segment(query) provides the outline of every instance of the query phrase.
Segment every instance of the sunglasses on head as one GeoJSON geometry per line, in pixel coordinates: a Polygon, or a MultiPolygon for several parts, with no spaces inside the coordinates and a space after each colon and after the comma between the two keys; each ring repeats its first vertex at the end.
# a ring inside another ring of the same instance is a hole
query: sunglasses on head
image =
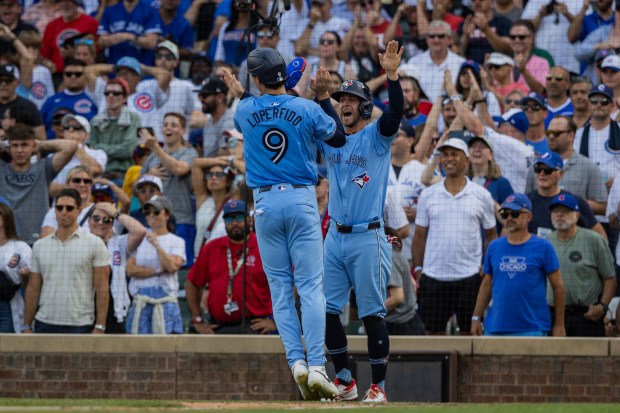
{"type": "Polygon", "coordinates": [[[521,40],[521,41],[526,39],[530,37],[530,35],[509,35],[509,38],[512,40],[521,40]]]}
{"type": "Polygon", "coordinates": [[[83,74],[83,72],[71,72],[65,71],[64,74],[67,77],[71,77],[80,78],[83,74]]]}
{"type": "Polygon", "coordinates": [[[223,218],[226,225],[227,224],[232,224],[233,222],[242,223],[244,220],[244,215],[242,214],[239,214],[231,216],[226,216],[223,218]]]}
{"type": "Polygon", "coordinates": [[[336,44],[336,40],[328,39],[321,39],[320,42],[321,45],[332,45],[336,44]]]}
{"type": "Polygon", "coordinates": [[[86,45],[90,46],[94,45],[94,41],[91,39],[77,39],[75,42],[76,45],[86,45]]]}
{"type": "Polygon", "coordinates": [[[592,105],[596,105],[599,104],[603,106],[607,106],[612,103],[611,102],[609,99],[605,98],[590,98],[589,101],[592,105]]]}
{"type": "Polygon", "coordinates": [[[428,34],[427,37],[431,39],[443,39],[447,37],[447,35],[445,34],[428,34]]]}
{"type": "Polygon", "coordinates": [[[81,131],[85,129],[80,125],[67,125],[69,126],[64,126],[64,130],[67,131],[81,131]]]}
{"type": "Polygon", "coordinates": [[[259,31],[257,34],[258,38],[266,38],[271,39],[273,36],[274,35],[270,32],[259,31]]]}
{"type": "Polygon", "coordinates": [[[539,104],[535,104],[533,105],[522,105],[521,108],[524,111],[532,111],[537,112],[541,110],[542,110],[542,106],[538,105],[539,104]]]}
{"type": "Polygon", "coordinates": [[[96,223],[102,222],[102,223],[107,225],[111,224],[114,220],[112,218],[108,217],[103,217],[99,215],[92,215],[91,218],[92,221],[96,223]]]}
{"type": "Polygon", "coordinates": [[[159,216],[161,212],[162,211],[154,208],[143,208],[142,213],[147,217],[152,214],[155,216],[159,216]]]}
{"type": "Polygon", "coordinates": [[[226,173],[221,171],[216,171],[218,172],[207,172],[205,175],[207,179],[211,179],[213,178],[220,179],[226,176],[226,173]]]}
{"type": "Polygon", "coordinates": [[[519,217],[524,211],[505,210],[501,210],[503,211],[500,211],[500,217],[505,220],[506,219],[507,219],[510,217],[515,219],[519,217]]]}
{"type": "Polygon", "coordinates": [[[120,96],[124,95],[124,92],[116,91],[105,91],[104,94],[106,96],[120,96]]]}
{"type": "Polygon", "coordinates": [[[64,210],[68,211],[66,212],[71,212],[75,210],[76,208],[76,206],[70,205],[58,205],[58,203],[55,207],[56,211],[61,212],[64,210]]]}
{"type": "Polygon", "coordinates": [[[540,174],[541,172],[545,174],[546,175],[550,175],[557,170],[544,166],[540,165],[536,165],[535,164],[534,169],[535,174],[540,174]]]}
{"type": "Polygon", "coordinates": [[[93,180],[89,178],[81,178],[75,177],[71,179],[71,183],[76,184],[81,184],[83,183],[87,185],[91,185],[93,184],[93,180]]]}

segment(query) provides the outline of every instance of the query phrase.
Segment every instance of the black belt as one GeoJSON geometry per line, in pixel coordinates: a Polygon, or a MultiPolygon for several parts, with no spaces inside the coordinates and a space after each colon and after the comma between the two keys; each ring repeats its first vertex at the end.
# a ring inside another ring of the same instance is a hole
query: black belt
{"type": "Polygon", "coordinates": [[[565,313],[570,314],[582,314],[586,313],[589,309],[587,306],[565,306],[565,313]]]}
{"type": "MultiPolygon", "coordinates": [[[[264,186],[259,188],[259,193],[261,193],[271,191],[273,185],[268,185],[270,186],[264,186]]],[[[301,185],[295,184],[291,186],[296,189],[305,188],[307,188],[307,185],[301,185]]]]}
{"type": "MultiPolygon", "coordinates": [[[[353,229],[353,226],[344,225],[336,223],[336,227],[337,231],[341,233],[352,233],[353,229]]],[[[374,221],[369,223],[367,229],[370,230],[377,229],[381,227],[381,222],[379,221],[374,221]]]]}

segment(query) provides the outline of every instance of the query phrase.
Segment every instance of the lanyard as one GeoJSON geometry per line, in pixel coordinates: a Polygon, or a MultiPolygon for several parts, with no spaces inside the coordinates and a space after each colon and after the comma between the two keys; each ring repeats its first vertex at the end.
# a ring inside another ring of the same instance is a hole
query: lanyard
{"type": "Polygon", "coordinates": [[[231,248],[227,247],[227,261],[229,273],[229,281],[227,291],[227,303],[231,304],[232,300],[232,292],[233,282],[241,267],[245,261],[245,258],[248,252],[248,248],[246,248],[241,257],[237,262],[236,268],[233,269],[231,248]]]}

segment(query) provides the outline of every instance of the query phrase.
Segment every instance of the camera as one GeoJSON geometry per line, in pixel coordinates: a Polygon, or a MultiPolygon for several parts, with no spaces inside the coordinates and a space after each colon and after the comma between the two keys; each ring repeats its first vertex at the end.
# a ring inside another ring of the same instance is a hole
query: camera
{"type": "Polygon", "coordinates": [[[234,9],[238,11],[248,11],[252,10],[252,5],[253,1],[251,0],[235,0],[234,5],[234,9]]]}
{"type": "Polygon", "coordinates": [[[557,0],[552,0],[546,7],[546,14],[548,15],[554,12],[554,9],[557,4],[558,4],[557,0]]]}

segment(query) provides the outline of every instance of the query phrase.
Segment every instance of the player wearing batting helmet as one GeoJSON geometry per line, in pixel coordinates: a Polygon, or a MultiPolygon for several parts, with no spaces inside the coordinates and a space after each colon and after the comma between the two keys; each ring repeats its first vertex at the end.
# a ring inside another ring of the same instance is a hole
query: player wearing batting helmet
{"type": "MultiPolygon", "coordinates": [[[[308,100],[287,95],[285,89],[286,65],[281,55],[272,48],[257,48],[250,53],[247,60],[248,70],[263,96],[255,97],[244,91],[241,85],[230,72],[225,71],[225,80],[235,95],[241,98],[234,118],[235,128],[243,134],[247,184],[253,191],[255,203],[255,223],[261,257],[271,290],[274,317],[284,345],[289,366],[304,398],[309,399],[325,398],[334,399],[339,393],[325,372],[325,300],[323,292],[323,267],[322,236],[315,190],[315,186],[318,181],[315,156],[318,143],[336,147],[345,145],[344,129],[331,103],[327,91],[319,95],[320,106],[308,100]],[[302,305],[302,322],[307,350],[305,355],[301,337],[302,333],[294,303],[294,286],[296,286],[302,305]]],[[[329,85],[329,72],[323,68],[317,75],[317,83],[329,85]]]]}
{"type": "Polygon", "coordinates": [[[333,361],[336,372],[336,383],[341,400],[357,400],[357,386],[348,367],[347,338],[339,317],[349,298],[351,288],[355,289],[359,316],[363,321],[368,337],[369,357],[372,375],[372,384],[363,398],[363,402],[387,402],[384,387],[389,351],[389,338],[384,320],[387,310],[384,304],[386,297],[386,288],[391,270],[391,246],[388,242],[383,227],[383,216],[390,165],[390,147],[398,130],[404,107],[404,99],[397,72],[403,51],[394,40],[388,44],[385,54],[379,54],[380,63],[388,75],[389,107],[376,122],[370,122],[373,106],[372,94],[366,85],[356,80],[345,80],[338,91],[331,96],[340,102],[340,116],[348,135],[346,145],[338,149],[320,144],[326,159],[330,159],[328,174],[330,184],[329,209],[333,225],[329,229],[324,245],[325,276],[324,280],[327,314],[326,344],[333,361]]]}

